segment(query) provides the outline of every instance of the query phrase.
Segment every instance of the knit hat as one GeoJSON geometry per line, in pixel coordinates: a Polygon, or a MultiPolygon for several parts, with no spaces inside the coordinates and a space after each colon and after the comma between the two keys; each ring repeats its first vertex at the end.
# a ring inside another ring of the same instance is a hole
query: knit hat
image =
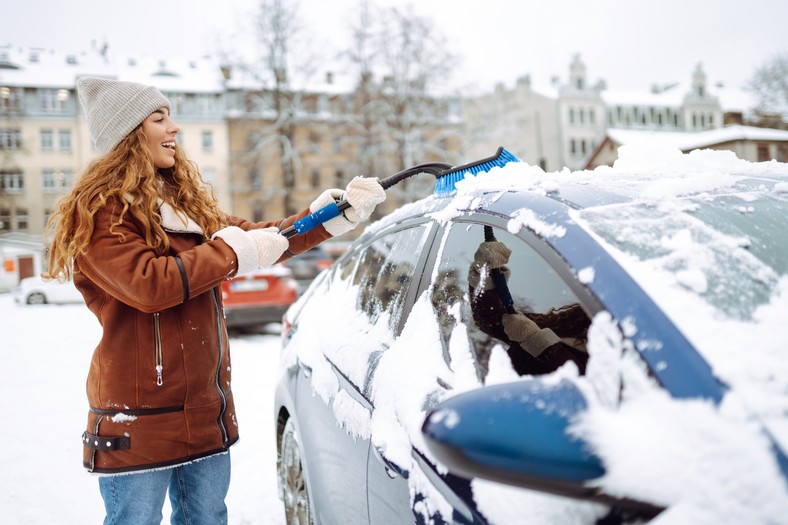
{"type": "Polygon", "coordinates": [[[81,77],[77,83],[79,97],[85,112],[89,132],[94,145],[102,154],[108,153],[126,136],[156,110],[163,107],[171,108],[169,100],[155,87],[136,83],[95,77],[81,77]]]}

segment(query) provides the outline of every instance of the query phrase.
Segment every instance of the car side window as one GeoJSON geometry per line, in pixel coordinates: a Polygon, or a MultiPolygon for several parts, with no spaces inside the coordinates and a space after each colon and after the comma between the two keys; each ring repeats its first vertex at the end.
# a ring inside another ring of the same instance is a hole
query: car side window
{"type": "Polygon", "coordinates": [[[440,326],[444,343],[448,346],[449,338],[466,332],[453,330],[459,322],[465,324],[479,379],[484,380],[488,373],[491,353],[497,345],[508,354],[513,367],[520,375],[543,374],[558,368],[567,360],[575,361],[582,373],[587,359],[585,344],[590,319],[569,287],[539,254],[525,242],[507,231],[475,224],[454,223],[445,235],[438,265],[430,286],[433,307],[440,326]],[[499,266],[503,276],[503,285],[492,276],[492,267],[499,266]],[[512,297],[512,309],[507,311],[506,289],[512,297]]]}
{"type": "Polygon", "coordinates": [[[388,316],[389,326],[393,329],[397,325],[402,314],[402,308],[414,276],[414,270],[422,254],[429,230],[429,224],[423,224],[418,226],[396,231],[375,239],[352,257],[345,260],[345,267],[340,266],[339,271],[344,279],[352,278],[352,284],[359,287],[357,308],[367,315],[371,322],[375,323],[383,316],[388,316]],[[351,259],[357,262],[352,269],[349,264],[351,259]]]}

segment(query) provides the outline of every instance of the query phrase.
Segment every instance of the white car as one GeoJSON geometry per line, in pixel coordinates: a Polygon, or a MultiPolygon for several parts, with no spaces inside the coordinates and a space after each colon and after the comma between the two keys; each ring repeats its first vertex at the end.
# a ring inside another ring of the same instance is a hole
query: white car
{"type": "Polygon", "coordinates": [[[77,289],[72,281],[45,280],[37,276],[22,279],[17,287],[13,292],[14,300],[17,304],[24,305],[56,304],[79,303],[84,301],[83,297],[77,289]]]}

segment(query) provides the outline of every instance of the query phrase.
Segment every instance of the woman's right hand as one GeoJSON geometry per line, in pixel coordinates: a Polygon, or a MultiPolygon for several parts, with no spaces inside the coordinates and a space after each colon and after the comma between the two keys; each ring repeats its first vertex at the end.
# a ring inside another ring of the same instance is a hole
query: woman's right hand
{"type": "Polygon", "coordinates": [[[233,249],[238,259],[238,270],[236,274],[248,273],[260,267],[273,265],[289,247],[289,240],[281,235],[276,227],[258,229],[244,230],[235,226],[230,226],[217,231],[212,237],[212,239],[220,238],[233,249]]]}

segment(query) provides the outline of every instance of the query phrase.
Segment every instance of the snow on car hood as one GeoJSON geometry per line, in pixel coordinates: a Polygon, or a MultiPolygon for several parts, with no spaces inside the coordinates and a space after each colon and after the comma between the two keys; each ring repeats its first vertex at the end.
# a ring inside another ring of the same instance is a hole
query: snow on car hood
{"type": "MultiPolygon", "coordinates": [[[[788,275],[749,260],[757,282],[769,283],[769,294],[753,302],[746,315],[731,314],[704,300],[709,289],[708,272],[717,262],[698,247],[692,228],[678,228],[672,236],[658,239],[660,253],[650,258],[624,248],[627,243],[595,228],[603,207],[573,212],[573,218],[606,245],[617,260],[661,306],[710,363],[716,375],[733,388],[718,406],[703,400],[675,400],[656,387],[619,328],[624,323],[602,312],[593,319],[588,347],[591,357],[586,376],[579,377],[574,366],[565,366],[543,380],[570,379],[587,395],[590,408],[572,429],[590,443],[605,464],[607,475],[598,482],[608,493],[640,498],[671,506],[652,523],[778,523],[788,515],[788,490],[763,429],[765,424],[786,451],[788,448],[788,275]]],[[[421,296],[400,337],[393,337],[384,318],[373,327],[355,307],[355,289],[342,287],[330,295],[312,294],[299,319],[313,330],[294,333],[292,347],[303,349],[297,357],[313,368],[312,387],[332,408],[340,424],[353,435],[367,438],[389,458],[414,473],[420,472],[410,446],[430,457],[420,433],[426,410],[446,397],[480,386],[471,368],[460,365],[471,358],[466,337],[452,337],[452,370],[446,365],[439,340],[424,339],[424,334],[439,333],[428,297],[421,296]],[[380,359],[369,391],[376,408],[370,412],[345,401],[330,366],[318,348],[357,384],[364,384],[363,370],[370,359],[380,359]],[[360,338],[327,347],[325,342],[340,339],[350,325],[360,338]],[[375,333],[374,345],[361,335],[375,333]],[[389,349],[375,357],[383,344],[389,349]]],[[[438,209],[433,197],[408,205],[368,228],[374,231],[412,212],[432,213],[440,221],[467,211],[480,190],[491,192],[524,189],[545,194],[559,192],[564,185],[588,184],[636,199],[666,213],[686,214],[687,194],[718,194],[749,177],[770,178],[761,190],[785,201],[788,195],[788,165],[779,163],[748,163],[728,152],[698,151],[688,154],[670,150],[646,150],[622,146],[616,165],[591,171],[550,173],[524,163],[512,163],[460,181],[449,205],[438,209]]],[[[540,523],[591,524],[600,516],[600,506],[474,480],[474,497],[480,509],[494,523],[505,523],[526,513],[540,523]]],[[[510,223],[510,232],[527,226],[544,236],[561,235],[560,229],[546,218],[524,213],[510,223]]],[[[487,383],[518,380],[502,348],[494,349],[487,383]]],[[[721,234],[714,244],[730,250],[744,250],[742,236],[721,234]]],[[[437,492],[426,497],[433,510],[448,507],[437,492]]],[[[428,485],[415,473],[408,482],[423,492],[428,485]]],[[[286,366],[297,358],[286,350],[281,363],[286,366]]],[[[584,281],[593,280],[594,268],[586,268],[584,281]]]]}

